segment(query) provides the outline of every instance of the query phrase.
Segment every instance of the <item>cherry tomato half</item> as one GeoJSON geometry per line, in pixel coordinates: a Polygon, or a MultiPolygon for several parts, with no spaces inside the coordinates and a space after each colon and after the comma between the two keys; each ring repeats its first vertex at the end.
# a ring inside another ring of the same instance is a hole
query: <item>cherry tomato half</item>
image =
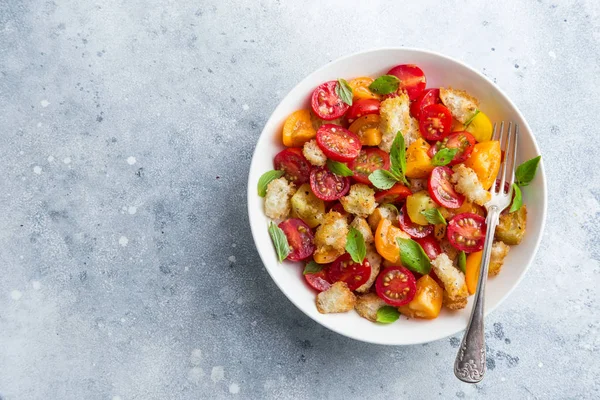
{"type": "Polygon", "coordinates": [[[411,64],[402,64],[390,69],[387,74],[396,76],[400,81],[398,92],[405,89],[411,101],[416,99],[426,87],[426,78],[424,73],[418,66],[411,64]]]}
{"type": "Polygon", "coordinates": [[[343,101],[336,92],[337,81],[334,80],[323,83],[314,90],[311,97],[311,106],[314,113],[319,117],[324,120],[330,121],[340,117],[348,110],[349,105],[343,102],[343,101]]]}
{"type": "Polygon", "coordinates": [[[377,295],[389,305],[397,307],[407,304],[413,299],[416,293],[416,281],[414,275],[407,269],[401,266],[393,266],[385,269],[377,278],[375,287],[377,295]]]}
{"type": "Polygon", "coordinates": [[[440,140],[450,133],[452,126],[452,117],[449,109],[441,104],[435,104],[424,107],[420,112],[419,127],[421,133],[425,139],[432,141],[440,140]]]}
{"type": "Polygon", "coordinates": [[[389,169],[390,165],[389,154],[375,147],[369,147],[361,150],[357,158],[356,158],[348,164],[349,168],[354,172],[353,178],[358,182],[366,184],[371,184],[368,177],[371,173],[378,169],[389,169]]]}
{"type": "Polygon", "coordinates": [[[400,228],[410,236],[415,239],[420,238],[426,237],[432,233],[434,229],[434,225],[420,225],[412,222],[408,216],[406,205],[404,205],[399,211],[399,215],[398,219],[400,228]]]}
{"type": "Polygon", "coordinates": [[[397,203],[403,200],[408,196],[412,194],[411,190],[402,184],[398,183],[391,188],[390,189],[378,192],[375,195],[375,201],[379,204],[393,203],[397,203]]]}
{"type": "Polygon", "coordinates": [[[321,126],[317,132],[316,139],[318,145],[326,156],[331,159],[336,161],[343,162],[351,161],[358,156],[362,146],[359,137],[352,132],[338,125],[327,124],[322,126],[321,126]]]}
{"type": "Polygon", "coordinates": [[[373,99],[365,99],[361,100],[356,100],[348,110],[346,114],[346,117],[349,123],[351,123],[362,116],[371,114],[375,114],[379,115],[380,101],[373,99]]]}
{"type": "Polygon", "coordinates": [[[476,140],[474,136],[468,132],[463,131],[461,132],[454,132],[447,136],[442,141],[438,142],[430,147],[428,154],[431,158],[440,150],[446,148],[454,149],[455,147],[458,151],[449,165],[455,165],[464,162],[470,155],[476,142],[476,140]]]}
{"type": "Polygon", "coordinates": [[[432,199],[441,206],[451,209],[459,208],[463,203],[465,199],[463,195],[456,192],[450,181],[450,179],[453,173],[449,167],[445,166],[438,166],[433,169],[428,181],[428,191],[432,199]]]}
{"type": "Polygon", "coordinates": [[[346,253],[336,259],[327,270],[327,277],[331,283],[340,281],[345,282],[350,290],[355,290],[362,285],[369,279],[371,272],[371,266],[368,260],[365,258],[362,264],[356,263],[352,260],[350,254],[346,253]]]}
{"type": "Polygon", "coordinates": [[[423,249],[430,260],[434,260],[437,256],[441,254],[442,252],[441,248],[438,242],[432,234],[423,238],[414,239],[416,242],[420,244],[423,249]]]}
{"type": "Polygon", "coordinates": [[[482,250],[484,244],[487,226],[484,217],[471,213],[463,213],[455,216],[449,221],[447,229],[447,235],[450,242],[456,249],[469,253],[482,250]]]}
{"type": "Polygon", "coordinates": [[[297,185],[298,186],[309,181],[311,165],[302,153],[302,149],[298,148],[288,148],[277,154],[274,159],[274,169],[284,171],[284,177],[289,181],[297,185]]]}
{"type": "Polygon", "coordinates": [[[331,201],[339,199],[349,191],[350,187],[350,181],[348,177],[342,177],[335,174],[325,167],[318,168],[313,168],[310,173],[310,182],[311,188],[315,196],[325,201],[331,201]]]}
{"type": "Polygon", "coordinates": [[[282,222],[278,225],[280,229],[282,229],[287,238],[290,249],[290,252],[286,258],[292,261],[299,261],[305,259],[313,254],[315,247],[313,243],[314,237],[310,227],[300,219],[296,218],[291,218],[282,222]]]}
{"type": "Polygon", "coordinates": [[[439,97],[439,89],[435,88],[433,89],[428,89],[424,90],[410,106],[410,113],[414,118],[419,119],[420,117],[421,110],[425,107],[429,105],[440,103],[441,101],[439,97]]]}
{"type": "Polygon", "coordinates": [[[316,273],[312,274],[307,274],[303,275],[308,284],[314,289],[320,292],[327,290],[331,287],[331,283],[327,279],[327,268],[323,268],[322,270],[316,273]]]}

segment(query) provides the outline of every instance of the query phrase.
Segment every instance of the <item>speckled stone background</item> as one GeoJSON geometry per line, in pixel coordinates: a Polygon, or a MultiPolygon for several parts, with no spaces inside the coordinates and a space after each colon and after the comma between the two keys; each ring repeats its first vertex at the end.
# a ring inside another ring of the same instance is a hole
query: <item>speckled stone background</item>
{"type": "Polygon", "coordinates": [[[597,117],[600,113],[597,84],[600,73],[600,5],[595,1],[479,1],[256,1],[154,1],[0,0],[0,177],[0,397],[4,399],[262,399],[437,398],[585,399],[600,398],[599,275],[600,170],[597,117]],[[536,132],[548,173],[550,201],[547,228],[534,265],[514,294],[488,319],[489,373],[481,385],[462,384],[453,377],[452,367],[459,336],[420,346],[393,348],[360,343],[325,330],[297,310],[272,283],[254,248],[246,213],[246,179],[254,144],[271,111],[291,87],[317,67],[344,54],[379,46],[409,46],[429,48],[463,60],[495,80],[514,100],[536,132]]]}

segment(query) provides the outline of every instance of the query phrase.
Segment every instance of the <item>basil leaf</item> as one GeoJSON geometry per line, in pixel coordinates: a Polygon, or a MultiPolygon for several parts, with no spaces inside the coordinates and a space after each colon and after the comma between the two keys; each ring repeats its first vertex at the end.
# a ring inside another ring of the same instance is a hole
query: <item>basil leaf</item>
{"type": "Polygon", "coordinates": [[[390,172],[386,170],[379,169],[370,174],[368,178],[373,185],[378,189],[385,190],[389,189],[397,183],[396,177],[390,172]]]}
{"type": "Polygon", "coordinates": [[[389,94],[397,91],[400,83],[400,81],[396,76],[390,75],[384,75],[374,80],[370,85],[369,89],[374,93],[382,95],[389,94]]]}
{"type": "Polygon", "coordinates": [[[347,235],[347,239],[345,249],[349,253],[351,257],[354,262],[362,264],[364,259],[366,255],[366,247],[364,239],[362,233],[355,228],[351,226],[347,235]]]}
{"type": "Polygon", "coordinates": [[[395,307],[389,306],[383,306],[377,310],[377,314],[376,321],[380,323],[387,324],[392,323],[398,320],[400,315],[399,311],[395,307]]]}
{"type": "Polygon", "coordinates": [[[265,197],[268,185],[272,180],[277,179],[284,175],[284,171],[278,170],[272,170],[266,172],[259,178],[257,188],[259,197],[265,197]]]}
{"type": "Polygon", "coordinates": [[[323,266],[319,264],[312,260],[305,266],[305,267],[303,271],[303,275],[313,274],[318,273],[323,269],[323,266]]]}
{"type": "Polygon", "coordinates": [[[447,225],[447,223],[445,219],[441,213],[440,212],[438,208],[431,208],[423,211],[421,211],[421,213],[430,224],[440,224],[447,225]]]}
{"type": "Polygon", "coordinates": [[[461,251],[458,256],[458,265],[460,269],[463,273],[466,273],[466,255],[464,251],[461,251]]]}
{"type": "Polygon", "coordinates": [[[525,162],[518,166],[515,173],[516,183],[520,186],[525,186],[529,185],[534,178],[536,173],[539,162],[541,160],[541,156],[538,156],[525,162]]]}
{"type": "Polygon", "coordinates": [[[343,102],[351,106],[353,103],[353,91],[351,87],[347,81],[343,79],[339,78],[337,82],[336,89],[336,94],[340,97],[343,102]]]}
{"type": "Polygon", "coordinates": [[[453,159],[456,154],[457,154],[458,150],[457,148],[443,148],[437,152],[434,156],[431,161],[432,165],[437,166],[443,166],[449,164],[453,159]]]}
{"type": "Polygon", "coordinates": [[[480,113],[480,110],[476,110],[474,114],[466,121],[463,127],[463,128],[467,129],[465,128],[470,125],[478,114],[480,113]]]}
{"type": "Polygon", "coordinates": [[[346,177],[353,176],[353,171],[345,164],[340,162],[327,159],[326,163],[329,170],[333,173],[337,175],[346,177]]]}
{"type": "Polygon", "coordinates": [[[517,211],[521,208],[523,204],[521,191],[517,184],[513,184],[514,196],[512,204],[510,210],[509,208],[509,213],[512,213],[517,211]]]}
{"type": "Polygon", "coordinates": [[[429,259],[421,246],[415,241],[411,239],[397,238],[397,242],[400,249],[400,259],[402,264],[411,271],[417,272],[423,275],[428,274],[431,268],[431,264],[429,259]]]}
{"type": "Polygon", "coordinates": [[[401,132],[402,131],[398,131],[390,149],[390,161],[391,165],[390,170],[396,177],[396,181],[401,181],[408,186],[409,184],[405,178],[406,164],[406,154],[405,143],[404,138],[401,132]]]}
{"type": "Polygon", "coordinates": [[[278,256],[279,261],[282,262],[289,254],[291,250],[290,250],[287,238],[284,232],[277,225],[272,222],[271,221],[268,230],[272,240],[278,256]]]}

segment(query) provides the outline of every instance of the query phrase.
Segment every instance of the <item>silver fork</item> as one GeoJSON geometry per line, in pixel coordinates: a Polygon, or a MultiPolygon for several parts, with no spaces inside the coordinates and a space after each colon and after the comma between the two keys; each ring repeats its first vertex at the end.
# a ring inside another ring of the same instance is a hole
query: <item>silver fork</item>
{"type": "Polygon", "coordinates": [[[502,120],[498,134],[495,123],[493,129],[493,140],[500,140],[501,148],[506,151],[495,183],[490,190],[492,195],[490,200],[485,205],[487,212],[486,222],[487,226],[485,241],[475,297],[471,315],[455,361],[454,372],[457,378],[468,383],[477,383],[483,379],[486,369],[486,355],[484,329],[484,301],[487,276],[495,230],[498,224],[500,213],[510,205],[512,199],[518,135],[518,126],[510,121],[505,135],[505,124],[502,120]]]}

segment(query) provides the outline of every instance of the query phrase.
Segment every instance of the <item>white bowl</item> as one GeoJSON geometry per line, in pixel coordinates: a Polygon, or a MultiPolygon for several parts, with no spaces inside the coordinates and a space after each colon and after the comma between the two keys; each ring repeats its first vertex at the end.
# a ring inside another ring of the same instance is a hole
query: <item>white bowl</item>
{"type": "MultiPolygon", "coordinates": [[[[458,333],[466,328],[472,305],[472,296],[466,309],[453,312],[444,309],[438,318],[431,320],[408,319],[403,317],[393,324],[385,325],[370,322],[353,311],[341,314],[320,314],[315,307],[316,292],[307,285],[302,275],[303,264],[290,262],[279,263],[267,230],[269,219],[264,215],[263,199],[257,195],[257,181],[264,172],[273,169],[273,157],[284,148],[281,142],[281,130],[286,117],[295,110],[309,107],[309,96],[318,85],[324,82],[342,77],[346,79],[365,75],[375,77],[385,74],[391,67],[400,64],[416,64],[425,72],[428,87],[450,86],[466,90],[481,101],[480,108],[495,122],[504,120],[516,122],[519,126],[518,161],[522,162],[540,154],[531,129],[518,109],[498,87],[483,75],[457,60],[429,51],[405,48],[385,48],[361,52],[340,58],[315,71],[293,88],[277,107],[267,122],[257,143],[250,168],[248,184],[248,209],[251,228],[256,247],[269,274],[288,299],[307,315],[320,324],[336,332],[351,338],[367,342],[390,345],[409,345],[433,341],[458,333]]],[[[518,284],[531,264],[539,245],[546,217],[547,202],[546,183],[542,162],[534,182],[523,189],[523,198],[528,207],[527,231],[522,244],[512,247],[500,274],[488,281],[486,297],[486,314],[495,309],[518,284]]]]}

